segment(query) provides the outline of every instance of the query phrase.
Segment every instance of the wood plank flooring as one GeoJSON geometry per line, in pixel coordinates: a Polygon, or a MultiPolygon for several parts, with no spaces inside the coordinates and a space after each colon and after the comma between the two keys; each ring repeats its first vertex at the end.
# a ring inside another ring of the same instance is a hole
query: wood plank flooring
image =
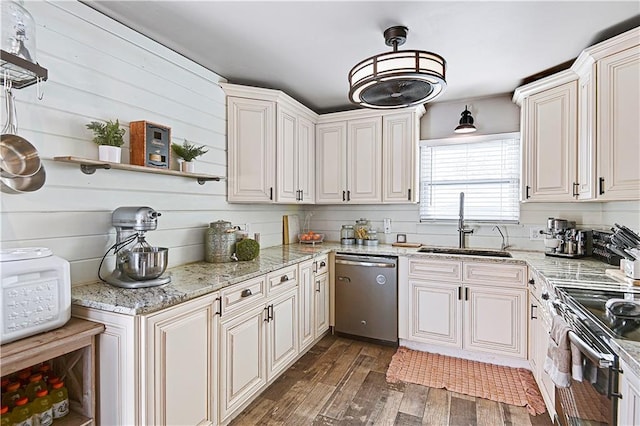
{"type": "Polygon", "coordinates": [[[426,425],[449,426],[475,425],[480,426],[540,426],[553,425],[547,413],[530,417],[525,407],[514,406],[433,388],[407,383],[390,384],[385,381],[386,370],[395,351],[393,348],[328,335],[311,349],[270,386],[230,423],[235,426],[256,425],[311,425],[318,426],[341,425],[426,425]]]}

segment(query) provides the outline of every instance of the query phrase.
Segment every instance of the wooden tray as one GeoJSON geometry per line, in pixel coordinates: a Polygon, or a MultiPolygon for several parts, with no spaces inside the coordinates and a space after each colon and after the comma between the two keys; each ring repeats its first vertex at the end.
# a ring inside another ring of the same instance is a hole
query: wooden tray
{"type": "Polygon", "coordinates": [[[404,243],[400,243],[396,242],[391,244],[393,245],[391,246],[396,247],[414,248],[418,248],[422,246],[422,244],[420,243],[408,243],[410,242],[404,243]]]}
{"type": "Polygon", "coordinates": [[[627,277],[621,270],[617,269],[605,269],[605,274],[619,281],[625,282],[625,283],[636,286],[640,286],[640,280],[637,280],[627,277]]]}

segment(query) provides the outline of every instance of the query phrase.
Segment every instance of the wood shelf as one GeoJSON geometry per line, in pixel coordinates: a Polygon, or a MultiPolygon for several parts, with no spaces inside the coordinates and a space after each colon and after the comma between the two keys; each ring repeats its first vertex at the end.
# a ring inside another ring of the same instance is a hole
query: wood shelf
{"type": "Polygon", "coordinates": [[[86,174],[93,174],[98,169],[103,169],[107,170],[112,169],[125,170],[137,172],[159,174],[184,177],[194,179],[201,185],[208,181],[221,181],[226,177],[195,173],[190,173],[173,170],[126,164],[100,161],[69,156],[58,156],[53,158],[56,161],[70,163],[79,165],[82,172],[86,174]]]}

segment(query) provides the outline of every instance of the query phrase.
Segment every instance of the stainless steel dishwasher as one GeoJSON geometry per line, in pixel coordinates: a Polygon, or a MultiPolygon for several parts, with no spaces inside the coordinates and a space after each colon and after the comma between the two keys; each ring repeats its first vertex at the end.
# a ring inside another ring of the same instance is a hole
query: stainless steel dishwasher
{"type": "Polygon", "coordinates": [[[397,290],[397,257],[392,257],[342,254],[338,253],[335,258],[335,326],[334,330],[337,334],[353,337],[358,337],[388,345],[398,346],[398,313],[397,290]]]}

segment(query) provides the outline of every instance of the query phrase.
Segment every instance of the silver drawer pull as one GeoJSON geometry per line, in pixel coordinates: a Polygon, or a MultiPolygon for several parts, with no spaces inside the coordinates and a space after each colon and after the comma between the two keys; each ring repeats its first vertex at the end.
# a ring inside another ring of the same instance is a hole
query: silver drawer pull
{"type": "Polygon", "coordinates": [[[248,297],[252,295],[252,293],[251,289],[246,289],[241,292],[241,297],[248,297]]]}
{"type": "Polygon", "coordinates": [[[280,280],[281,284],[283,282],[285,282],[289,280],[289,277],[287,275],[283,275],[283,277],[282,275],[280,280]]]}

